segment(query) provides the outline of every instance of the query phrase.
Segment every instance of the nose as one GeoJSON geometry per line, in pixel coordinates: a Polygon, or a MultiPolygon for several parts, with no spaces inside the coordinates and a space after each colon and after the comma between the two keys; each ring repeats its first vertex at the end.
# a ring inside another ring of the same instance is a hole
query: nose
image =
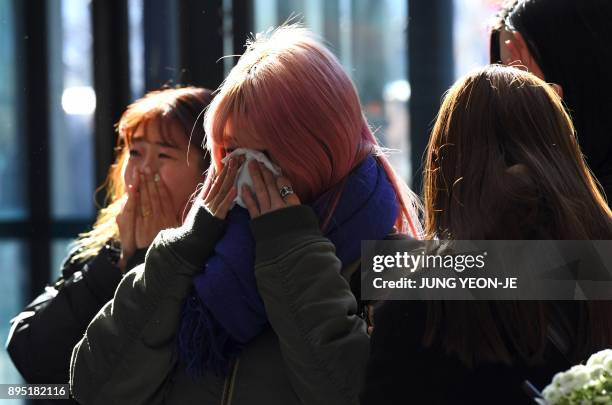
{"type": "Polygon", "coordinates": [[[152,150],[156,148],[149,148],[143,153],[143,157],[139,163],[139,168],[142,172],[147,166],[154,172],[158,171],[159,160],[157,156],[157,151],[152,150]]]}

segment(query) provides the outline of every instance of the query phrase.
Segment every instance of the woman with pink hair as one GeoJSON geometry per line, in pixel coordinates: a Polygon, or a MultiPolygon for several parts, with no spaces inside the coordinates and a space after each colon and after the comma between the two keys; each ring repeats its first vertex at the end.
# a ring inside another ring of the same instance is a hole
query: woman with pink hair
{"type": "Polygon", "coordinates": [[[357,404],[369,350],[364,304],[357,302],[361,240],[383,239],[399,231],[418,238],[417,200],[392,169],[367,124],[354,86],[335,56],[302,27],[293,24],[270,31],[247,43],[247,49],[221,87],[204,117],[212,163],[206,180],[186,224],[178,229],[161,232],[150,249],[145,263],[125,276],[112,301],[98,314],[73,352],[71,367],[71,388],[78,402],[85,404],[104,403],[295,404],[357,404]]]}

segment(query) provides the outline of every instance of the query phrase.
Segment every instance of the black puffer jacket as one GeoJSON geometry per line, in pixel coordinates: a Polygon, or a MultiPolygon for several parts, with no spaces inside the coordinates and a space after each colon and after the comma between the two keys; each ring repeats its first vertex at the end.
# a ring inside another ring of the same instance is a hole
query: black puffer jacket
{"type": "Polygon", "coordinates": [[[374,311],[374,328],[371,338],[371,349],[364,389],[361,396],[361,405],[392,405],[415,404],[442,405],[506,405],[535,404],[526,393],[522,383],[527,380],[541,390],[551,381],[555,373],[568,369],[572,365],[550,341],[541,363],[527,365],[519,361],[512,365],[508,365],[497,362],[482,363],[470,368],[440,346],[426,347],[423,340],[427,318],[427,306],[425,301],[387,301],[381,303],[374,311]]]}
{"type": "MultiPolygon", "coordinates": [[[[11,327],[6,346],[9,354],[16,367],[28,383],[48,384],[53,383],[68,383],[70,358],[73,347],[82,337],[89,323],[102,306],[112,298],[116,288],[122,278],[122,274],[117,265],[118,248],[109,242],[91,259],[77,263],[71,262],[72,255],[66,259],[62,267],[61,274],[56,283],[46,287],[44,291],[18,315],[11,320],[11,327]]],[[[126,267],[129,269],[143,262],[146,249],[141,249],[133,256],[126,267]]]]}

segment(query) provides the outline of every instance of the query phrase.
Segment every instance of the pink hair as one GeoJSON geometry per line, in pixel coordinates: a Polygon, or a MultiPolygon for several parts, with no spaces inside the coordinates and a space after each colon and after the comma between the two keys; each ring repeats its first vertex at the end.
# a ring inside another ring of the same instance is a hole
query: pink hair
{"type": "MultiPolygon", "coordinates": [[[[383,154],[364,117],[356,89],[335,56],[306,29],[296,24],[282,26],[248,41],[246,51],[220,87],[205,116],[205,126],[214,169],[209,172],[208,184],[213,174],[222,168],[221,160],[226,153],[224,139],[227,126],[231,119],[233,141],[238,145],[256,144],[281,168],[302,201],[308,203],[329,190],[337,191],[335,201],[339,198],[344,178],[369,154],[374,154],[383,166],[396,191],[401,207],[395,226],[401,232],[409,232],[416,237],[420,237],[421,229],[418,219],[418,199],[399,178],[383,154]]],[[[334,211],[333,203],[328,216],[334,211]]]]}

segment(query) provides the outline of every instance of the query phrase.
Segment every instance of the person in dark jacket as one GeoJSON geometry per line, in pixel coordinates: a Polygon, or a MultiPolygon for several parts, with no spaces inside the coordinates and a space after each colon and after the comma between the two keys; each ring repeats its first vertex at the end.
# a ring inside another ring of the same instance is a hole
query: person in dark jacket
{"type": "Polygon", "coordinates": [[[202,122],[198,126],[196,120],[212,98],[210,90],[189,87],[185,88],[170,88],[149,93],[129,106],[118,123],[118,152],[115,163],[110,169],[106,183],[108,206],[100,210],[97,220],[92,230],[80,236],[63,265],[60,278],[14,319],[7,343],[7,349],[15,365],[28,383],[69,383],[69,361],[73,347],[83,335],[88,324],[103,305],[111,299],[124,273],[143,261],[146,250],[158,232],[163,229],[180,225],[188,207],[189,199],[197,184],[203,180],[203,173],[208,165],[201,146],[205,138],[202,122]]]}
{"type": "Polygon", "coordinates": [[[491,63],[521,65],[540,78],[553,84],[561,96],[575,126],[579,143],[589,165],[608,199],[612,196],[612,117],[609,113],[612,109],[612,101],[609,90],[612,86],[612,46],[612,25],[612,2],[605,0],[513,0],[508,2],[496,19],[491,34],[491,63]]]}
{"type": "MultiPolygon", "coordinates": [[[[571,120],[553,88],[532,74],[513,67],[489,66],[461,78],[448,92],[441,107],[427,148],[424,174],[425,236],[429,239],[478,240],[544,239],[563,240],[612,240],[612,214],[581,155],[571,120]]],[[[606,301],[542,302],[528,301],[387,301],[375,308],[371,353],[362,400],[363,405],[406,404],[533,404],[533,400],[521,389],[525,379],[541,390],[551,381],[554,375],[587,358],[591,354],[612,344],[612,305],[606,301]]]]}
{"type": "Polygon", "coordinates": [[[113,298],[93,320],[81,341],[75,346],[71,362],[71,389],[76,399],[83,404],[356,404],[370,347],[365,323],[349,282],[359,277],[361,239],[382,239],[396,230],[417,236],[419,227],[413,207],[413,198],[390,166],[363,116],[355,87],[335,56],[305,29],[298,26],[284,26],[256,37],[227,77],[207,111],[205,121],[212,160],[208,178],[187,223],[179,229],[162,231],[149,249],[145,263],[126,275],[113,298]],[[224,201],[235,197],[236,205],[228,213],[224,201]]]}

